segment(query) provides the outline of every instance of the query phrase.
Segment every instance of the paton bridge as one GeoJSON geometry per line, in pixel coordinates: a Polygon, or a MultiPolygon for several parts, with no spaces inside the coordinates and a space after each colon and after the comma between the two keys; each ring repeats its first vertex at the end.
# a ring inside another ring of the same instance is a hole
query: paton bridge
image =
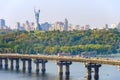
{"type": "Polygon", "coordinates": [[[69,76],[70,72],[70,66],[72,63],[73,62],[80,62],[85,63],[85,67],[87,68],[87,77],[90,78],[91,78],[91,71],[92,73],[91,69],[94,68],[94,77],[97,78],[98,78],[99,68],[100,66],[101,68],[101,64],[105,64],[112,65],[120,66],[120,60],[109,59],[103,58],[88,58],[68,56],[57,56],[53,55],[55,56],[49,55],[35,55],[29,54],[31,55],[27,54],[0,54],[0,69],[4,68],[3,67],[3,60],[5,64],[4,63],[5,69],[8,69],[8,62],[10,62],[10,69],[13,70],[14,66],[14,62],[12,61],[16,61],[16,65],[15,66],[17,71],[19,71],[19,66],[20,66],[19,64],[21,60],[22,62],[22,71],[25,72],[26,70],[26,62],[28,62],[28,68],[27,68],[29,73],[31,73],[32,67],[32,60],[36,65],[36,72],[38,75],[39,71],[39,64],[41,64],[42,65],[41,70],[43,74],[44,74],[46,70],[45,65],[48,61],[49,60],[55,60],[57,62],[58,68],[58,74],[61,75],[63,74],[63,66],[67,67],[66,68],[65,70],[66,70],[65,72],[66,76],[69,76]]]}

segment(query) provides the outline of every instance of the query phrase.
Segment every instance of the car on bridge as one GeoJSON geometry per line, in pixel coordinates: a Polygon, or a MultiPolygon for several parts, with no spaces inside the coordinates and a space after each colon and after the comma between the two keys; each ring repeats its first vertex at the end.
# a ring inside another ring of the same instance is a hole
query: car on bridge
{"type": "Polygon", "coordinates": [[[97,57],[97,52],[95,51],[91,51],[89,52],[83,52],[81,53],[81,57],[88,58],[93,57],[97,57]]]}
{"type": "Polygon", "coordinates": [[[66,52],[60,52],[56,55],[61,56],[71,56],[71,54],[66,52]]]}

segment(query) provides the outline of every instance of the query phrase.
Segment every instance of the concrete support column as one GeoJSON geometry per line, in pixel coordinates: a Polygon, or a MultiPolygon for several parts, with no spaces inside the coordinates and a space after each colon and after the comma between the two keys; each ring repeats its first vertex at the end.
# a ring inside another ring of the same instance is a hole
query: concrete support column
{"type": "Polygon", "coordinates": [[[8,70],[8,59],[6,57],[5,62],[5,70],[8,70]]]}
{"type": "Polygon", "coordinates": [[[91,66],[87,66],[87,78],[91,80],[91,66]]]}
{"type": "Polygon", "coordinates": [[[99,75],[99,67],[95,66],[94,71],[95,69],[94,73],[95,71],[95,75],[99,75]]]}
{"type": "Polygon", "coordinates": [[[66,73],[65,71],[66,76],[69,76],[70,75],[69,66],[70,65],[66,64],[66,73]]]}
{"type": "Polygon", "coordinates": [[[66,78],[67,79],[69,79],[70,71],[70,65],[73,63],[70,61],[59,61],[57,62],[58,68],[58,74],[59,76],[63,75],[63,66],[67,67],[65,68],[66,72],[65,70],[66,78]]]}
{"type": "Polygon", "coordinates": [[[25,60],[22,60],[22,70],[24,73],[26,69],[26,65],[25,60]]]}
{"type": "Polygon", "coordinates": [[[41,64],[41,70],[42,74],[45,74],[46,70],[46,66],[45,66],[48,61],[43,59],[36,59],[37,60],[34,60],[35,65],[36,63],[36,72],[38,75],[39,71],[39,64],[41,64]]]}
{"type": "Polygon", "coordinates": [[[10,59],[10,69],[13,70],[14,68],[13,63],[13,59],[10,59]]]}
{"type": "Polygon", "coordinates": [[[19,71],[19,59],[16,59],[16,71],[19,71]]]}
{"type": "MultiPolygon", "coordinates": [[[[63,76],[62,75],[58,75],[58,80],[63,80],[63,76]]],[[[65,80],[67,80],[66,78],[65,80]]]]}
{"type": "Polygon", "coordinates": [[[97,66],[95,66],[94,71],[95,69],[94,74],[94,79],[97,80],[99,79],[99,67],[97,66]]]}
{"type": "Polygon", "coordinates": [[[2,59],[0,57],[0,69],[4,68],[3,67],[2,59]]]}
{"type": "Polygon", "coordinates": [[[42,62],[42,70],[41,68],[42,74],[45,74],[46,69],[45,68],[45,62],[42,62]]]}
{"type": "Polygon", "coordinates": [[[91,80],[91,69],[94,68],[94,78],[95,80],[99,80],[99,67],[101,67],[101,64],[89,63],[84,66],[87,68],[87,80],[91,80]]]}
{"type": "Polygon", "coordinates": [[[58,75],[62,76],[63,74],[63,65],[62,64],[58,64],[58,75]]]}
{"type": "Polygon", "coordinates": [[[87,75],[86,80],[92,80],[92,77],[88,77],[87,75]]]}
{"type": "Polygon", "coordinates": [[[39,74],[39,63],[36,63],[36,73],[39,74]]]}
{"type": "Polygon", "coordinates": [[[32,67],[32,60],[30,60],[32,59],[28,60],[28,73],[31,73],[32,67]]]}

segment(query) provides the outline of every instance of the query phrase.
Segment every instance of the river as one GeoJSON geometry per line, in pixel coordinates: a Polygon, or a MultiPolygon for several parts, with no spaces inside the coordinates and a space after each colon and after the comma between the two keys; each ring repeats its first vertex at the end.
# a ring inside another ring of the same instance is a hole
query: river
{"type": "MultiPolygon", "coordinates": [[[[48,61],[50,62],[46,63],[46,73],[47,74],[43,75],[41,73],[38,75],[35,74],[35,66],[36,65],[32,64],[33,68],[32,66],[32,73],[30,74],[28,74],[27,70],[26,73],[24,73],[20,70],[19,72],[8,70],[0,70],[0,80],[87,80],[89,79],[86,79],[86,69],[83,63],[75,62],[72,63],[72,65],[70,65],[70,75],[69,79],[66,79],[65,75],[65,71],[63,74],[63,78],[61,79],[59,77],[57,74],[58,74],[57,70],[57,66],[56,62],[52,61],[48,61]]],[[[120,72],[117,67],[117,66],[106,65],[102,65],[99,69],[99,80],[119,80],[120,78],[120,72]]],[[[92,80],[94,80],[94,75],[92,72],[92,80]]],[[[21,70],[21,65],[20,68],[21,70]]]]}

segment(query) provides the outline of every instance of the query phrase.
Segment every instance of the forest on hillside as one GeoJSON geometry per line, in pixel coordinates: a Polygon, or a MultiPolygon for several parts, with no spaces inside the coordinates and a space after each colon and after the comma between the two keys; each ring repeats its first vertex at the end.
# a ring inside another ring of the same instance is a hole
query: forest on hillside
{"type": "Polygon", "coordinates": [[[70,31],[62,31],[64,32],[56,31],[21,31],[13,30],[15,31],[5,30],[0,30],[0,53],[15,53],[32,54],[45,54],[54,55],[58,53],[59,52],[68,52],[72,54],[73,55],[81,54],[82,52],[97,51],[97,54],[107,54],[116,53],[120,53],[120,31],[116,29],[111,29],[107,30],[104,29],[100,30],[88,30],[76,31],[78,30],[70,31]]]}

